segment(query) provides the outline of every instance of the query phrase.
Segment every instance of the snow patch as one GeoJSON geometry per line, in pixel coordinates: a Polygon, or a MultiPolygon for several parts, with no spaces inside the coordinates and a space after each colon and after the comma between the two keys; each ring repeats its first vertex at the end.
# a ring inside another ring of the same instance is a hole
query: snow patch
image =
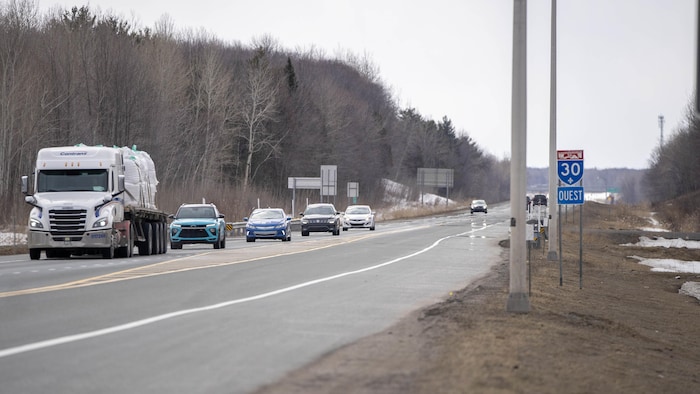
{"type": "Polygon", "coordinates": [[[621,244],[621,246],[629,246],[652,247],[679,248],[696,249],[700,249],[700,241],[679,239],[666,239],[662,237],[652,238],[643,236],[639,238],[639,243],[633,243],[621,244]]]}
{"type": "Polygon", "coordinates": [[[657,272],[691,273],[700,273],[700,261],[687,261],[672,259],[649,259],[637,256],[627,256],[630,258],[638,260],[640,264],[652,267],[650,271],[657,272]]]}
{"type": "Polygon", "coordinates": [[[680,291],[679,289],[679,294],[694,297],[699,300],[700,300],[700,282],[687,282],[682,285],[680,291]]]}
{"type": "Polygon", "coordinates": [[[19,233],[0,232],[0,246],[21,245],[27,245],[27,234],[19,233]]]}

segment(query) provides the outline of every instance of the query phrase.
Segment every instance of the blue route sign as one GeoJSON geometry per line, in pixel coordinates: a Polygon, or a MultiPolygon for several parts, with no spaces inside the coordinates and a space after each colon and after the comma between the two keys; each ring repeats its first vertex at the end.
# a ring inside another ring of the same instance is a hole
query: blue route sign
{"type": "Polygon", "coordinates": [[[557,203],[560,205],[580,205],[584,204],[584,188],[581,186],[568,186],[566,187],[558,187],[557,194],[557,203]]]}
{"type": "Polygon", "coordinates": [[[573,185],[579,182],[582,178],[584,170],[583,155],[583,150],[557,150],[557,170],[559,179],[566,185],[573,185]]]}

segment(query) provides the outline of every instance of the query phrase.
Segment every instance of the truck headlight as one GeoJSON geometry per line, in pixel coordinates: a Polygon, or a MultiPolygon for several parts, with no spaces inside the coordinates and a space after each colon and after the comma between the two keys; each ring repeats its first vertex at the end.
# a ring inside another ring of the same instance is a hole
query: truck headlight
{"type": "Polygon", "coordinates": [[[43,229],[43,225],[40,220],[34,218],[30,218],[29,223],[30,230],[31,229],[43,229]]]}
{"type": "Polygon", "coordinates": [[[109,219],[105,217],[104,218],[100,218],[93,224],[92,228],[100,228],[107,227],[109,223],[109,219]]]}

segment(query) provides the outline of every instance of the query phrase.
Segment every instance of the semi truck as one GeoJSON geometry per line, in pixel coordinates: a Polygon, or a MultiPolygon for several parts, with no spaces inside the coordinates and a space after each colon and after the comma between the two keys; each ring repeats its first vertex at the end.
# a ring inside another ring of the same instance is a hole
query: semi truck
{"type": "Polygon", "coordinates": [[[114,257],[131,257],[137,247],[139,256],[166,253],[168,239],[167,226],[168,214],[156,207],[155,200],[157,181],[154,163],[147,152],[127,147],[90,146],[80,144],[73,146],[41,148],[37,154],[36,163],[32,176],[21,176],[21,186],[26,202],[32,206],[28,222],[28,245],[30,260],[40,259],[42,250],[47,258],[97,254],[108,260],[114,257]],[[33,187],[30,192],[30,180],[33,187]]]}

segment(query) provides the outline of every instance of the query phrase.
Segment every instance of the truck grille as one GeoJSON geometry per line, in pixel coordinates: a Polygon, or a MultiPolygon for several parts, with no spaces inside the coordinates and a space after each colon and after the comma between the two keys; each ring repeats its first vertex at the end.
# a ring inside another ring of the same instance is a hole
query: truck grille
{"type": "Polygon", "coordinates": [[[52,235],[66,236],[75,235],[82,235],[85,230],[87,211],[83,209],[84,210],[49,210],[50,231],[52,235]]]}

